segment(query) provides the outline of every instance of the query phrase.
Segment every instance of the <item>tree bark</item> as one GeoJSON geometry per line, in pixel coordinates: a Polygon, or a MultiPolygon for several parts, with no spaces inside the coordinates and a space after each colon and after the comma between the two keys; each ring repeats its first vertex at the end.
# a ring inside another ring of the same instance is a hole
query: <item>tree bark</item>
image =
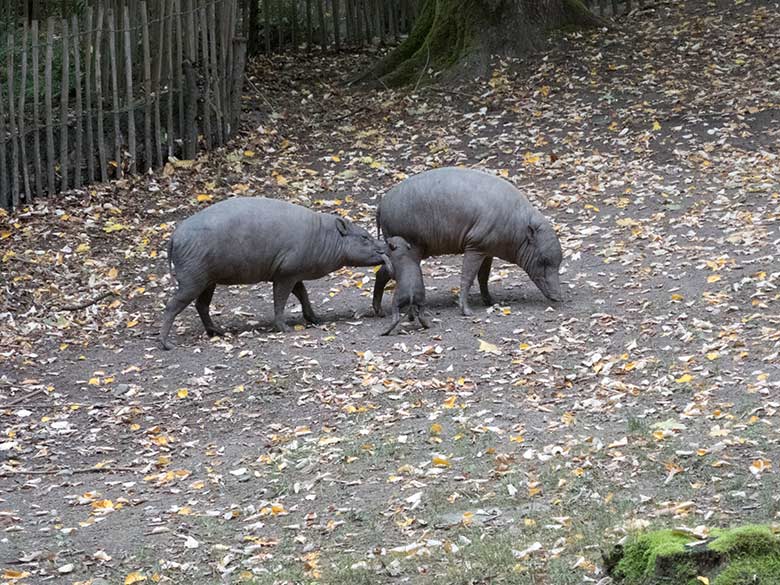
{"type": "Polygon", "coordinates": [[[372,67],[353,78],[352,82],[368,82],[393,87],[422,81],[430,70],[441,71],[458,64],[471,68],[484,68],[492,54],[515,55],[538,49],[542,46],[547,32],[561,28],[608,26],[606,22],[592,14],[581,0],[422,0],[414,27],[405,41],[372,67]]]}

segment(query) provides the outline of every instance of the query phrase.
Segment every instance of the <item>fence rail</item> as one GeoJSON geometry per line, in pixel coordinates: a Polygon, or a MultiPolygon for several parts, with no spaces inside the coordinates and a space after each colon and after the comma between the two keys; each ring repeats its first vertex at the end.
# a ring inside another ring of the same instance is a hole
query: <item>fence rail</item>
{"type": "Polygon", "coordinates": [[[236,35],[240,18],[238,0],[114,0],[90,2],[80,14],[67,18],[51,17],[44,21],[21,19],[1,32],[0,44],[0,205],[10,209],[31,201],[33,196],[50,195],[89,183],[161,166],[169,156],[193,158],[200,147],[211,148],[225,142],[237,128],[246,51],[245,39],[236,35]]]}

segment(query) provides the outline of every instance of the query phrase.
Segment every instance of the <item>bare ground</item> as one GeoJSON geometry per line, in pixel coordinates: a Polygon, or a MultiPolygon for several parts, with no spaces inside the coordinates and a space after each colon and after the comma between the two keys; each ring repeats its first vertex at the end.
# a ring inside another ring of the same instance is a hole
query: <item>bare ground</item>
{"type": "Polygon", "coordinates": [[[743,522],[780,523],[780,396],[778,392],[780,195],[780,15],[760,1],[692,9],[673,2],[631,15],[619,31],[563,38],[560,48],[525,61],[497,62],[492,79],[414,93],[362,93],[339,84],[372,55],[255,62],[245,130],[230,148],[148,178],[118,181],[0,218],[0,318],[0,583],[84,582],[259,583],[604,583],[600,550],[647,524],[709,528],[743,522]],[[289,335],[270,333],[271,286],[221,288],[214,299],[215,318],[231,334],[208,341],[193,308],[178,318],[174,352],[160,352],[155,339],[161,309],[171,286],[163,251],[174,222],[230,194],[262,194],[304,203],[373,225],[373,209],[381,193],[406,175],[452,163],[491,169],[517,184],[557,224],[564,249],[565,303],[550,306],[517,266],[495,265],[492,286],[497,305],[464,319],[455,306],[460,258],[427,260],[424,267],[434,328],[379,338],[387,322],[370,316],[371,269],[344,270],[309,286],[325,325],[304,328],[297,304],[287,308],[298,327],[289,335]],[[78,312],[57,309],[109,289],[119,293],[78,312]]]}

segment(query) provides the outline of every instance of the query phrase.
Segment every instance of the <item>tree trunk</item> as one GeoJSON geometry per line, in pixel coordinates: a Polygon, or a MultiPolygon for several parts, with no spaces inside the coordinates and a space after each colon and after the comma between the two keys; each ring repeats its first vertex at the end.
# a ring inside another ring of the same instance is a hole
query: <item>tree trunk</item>
{"type": "Polygon", "coordinates": [[[580,0],[422,0],[412,31],[403,43],[372,67],[351,80],[378,83],[391,87],[422,81],[429,70],[440,71],[459,63],[472,68],[484,68],[492,54],[518,54],[540,48],[548,31],[572,26],[579,27],[607,26],[606,22],[593,15],[580,0]]]}

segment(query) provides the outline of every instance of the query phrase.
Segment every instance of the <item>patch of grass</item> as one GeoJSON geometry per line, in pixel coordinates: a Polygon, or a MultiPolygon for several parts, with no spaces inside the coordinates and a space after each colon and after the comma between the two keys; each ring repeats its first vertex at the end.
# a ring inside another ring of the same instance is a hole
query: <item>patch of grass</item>
{"type": "Polygon", "coordinates": [[[649,434],[649,424],[645,419],[641,419],[636,417],[629,417],[626,422],[627,426],[627,432],[631,434],[643,436],[649,434]]]}

